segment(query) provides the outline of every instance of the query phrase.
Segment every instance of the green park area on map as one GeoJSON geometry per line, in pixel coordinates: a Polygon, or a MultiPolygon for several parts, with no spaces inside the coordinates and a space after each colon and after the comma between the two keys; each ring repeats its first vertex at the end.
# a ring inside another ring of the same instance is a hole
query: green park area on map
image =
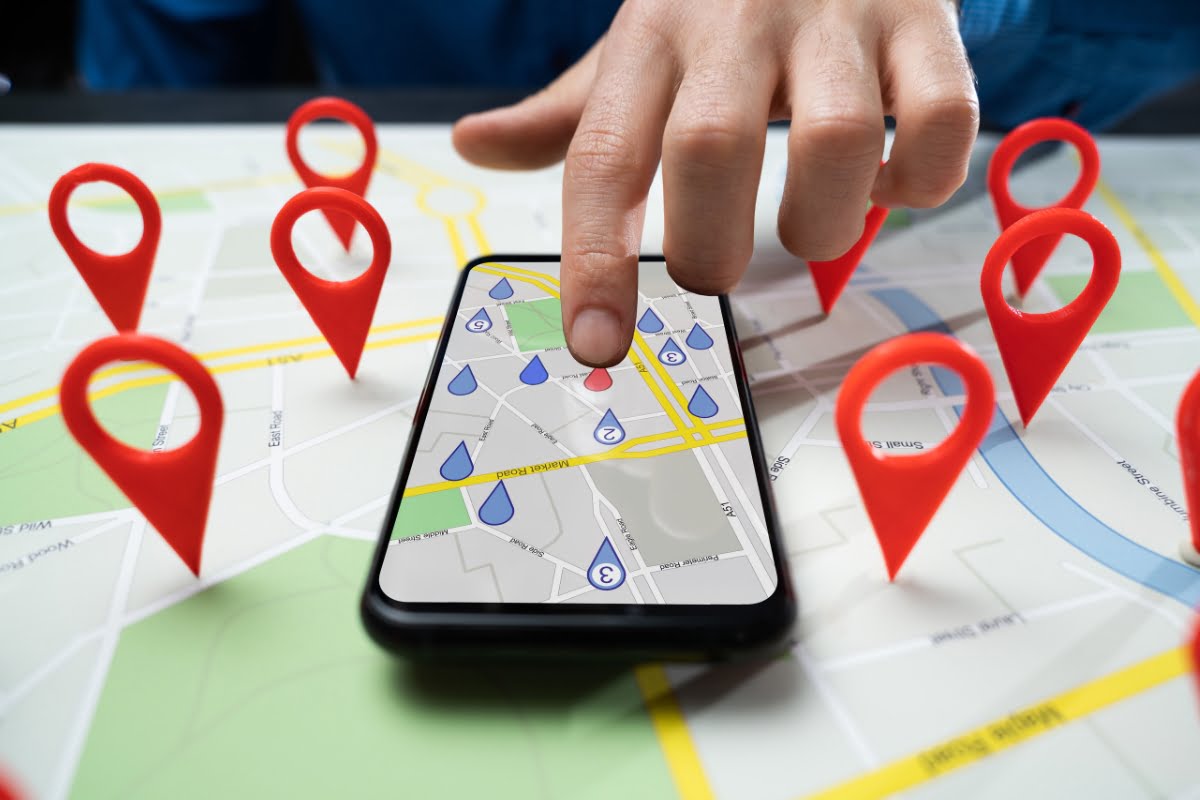
{"type": "MultiPolygon", "coordinates": [[[[1191,322],[1155,272],[1123,272],[1117,290],[1092,329],[1092,333],[1112,333],[1188,326],[1191,322]]],[[[1060,301],[1066,304],[1080,293],[1090,278],[1090,274],[1078,275],[1051,275],[1044,278],[1060,301]]]]}
{"type": "Polygon", "coordinates": [[[566,346],[562,327],[560,302],[558,298],[544,298],[524,303],[517,303],[506,306],[506,311],[513,330],[513,335],[521,352],[539,351],[566,346]]]}
{"type": "Polygon", "coordinates": [[[392,530],[391,539],[395,540],[433,531],[451,529],[466,526],[470,521],[459,489],[454,488],[422,495],[415,495],[404,499],[392,530]]]}
{"type": "MultiPolygon", "coordinates": [[[[12,523],[85,514],[128,507],[129,501],[69,435],[59,414],[25,426],[21,425],[2,434],[6,457],[0,465],[0,482],[4,487],[4,501],[0,506],[0,525],[12,523]]],[[[118,439],[143,447],[153,439],[167,388],[160,385],[126,390],[94,402],[93,409],[101,423],[118,439]]]]}
{"type": "Polygon", "coordinates": [[[262,795],[276,797],[545,797],[606,798],[619,786],[638,788],[631,796],[668,797],[673,786],[631,672],[618,670],[544,674],[535,669],[505,674],[486,666],[441,667],[431,672],[395,660],[369,641],[356,618],[357,600],[372,545],[362,542],[322,537],[127,628],[121,638],[73,788],[76,797],[202,798],[262,795]]]}

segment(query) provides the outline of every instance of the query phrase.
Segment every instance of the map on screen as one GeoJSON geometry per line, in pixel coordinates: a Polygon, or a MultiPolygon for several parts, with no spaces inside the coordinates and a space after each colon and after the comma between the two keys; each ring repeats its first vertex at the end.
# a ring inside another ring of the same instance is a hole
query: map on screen
{"type": "Polygon", "coordinates": [[[768,599],[777,586],[777,576],[727,333],[718,299],[682,291],[671,279],[663,262],[642,262],[639,276],[638,323],[629,355],[613,368],[593,370],[578,363],[566,348],[561,320],[559,262],[509,262],[477,264],[468,274],[418,438],[415,454],[395,520],[380,574],[381,589],[400,602],[501,602],[699,604],[752,604],[768,599]]]}

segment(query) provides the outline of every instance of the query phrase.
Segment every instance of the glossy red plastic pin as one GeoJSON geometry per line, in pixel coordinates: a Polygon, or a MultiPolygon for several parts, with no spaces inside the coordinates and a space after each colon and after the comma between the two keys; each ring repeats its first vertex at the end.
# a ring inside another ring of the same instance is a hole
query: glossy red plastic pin
{"type": "MultiPolygon", "coordinates": [[[[1040,118],[1022,124],[1009,133],[998,145],[989,163],[987,182],[1001,230],[1006,230],[1021,219],[1036,211],[1017,202],[1012,198],[1009,181],[1014,165],[1021,154],[1036,144],[1048,141],[1064,141],[1076,147],[1080,160],[1080,173],[1070,191],[1057,203],[1046,208],[1081,209],[1092,193],[1098,180],[1100,168],[1100,157],[1095,141],[1085,129],[1068,120],[1059,118],[1040,118]]],[[[1018,292],[1023,298],[1060,242],[1061,235],[1051,234],[1028,243],[1011,255],[1018,292]]]]}
{"type": "Polygon", "coordinates": [[[1028,425],[1116,290],[1120,278],[1121,258],[1117,240],[1102,223],[1084,211],[1062,208],[1052,208],[1035,212],[1014,223],[999,236],[986,257],[981,276],[982,298],[1023,423],[1028,425]],[[1074,300],[1056,311],[1036,314],[1020,311],[1010,306],[1002,291],[1002,274],[1014,252],[1029,242],[1050,236],[1058,238],[1066,233],[1082,238],[1092,250],[1094,265],[1089,282],[1074,300]]]}
{"type": "Polygon", "coordinates": [[[335,188],[316,188],[306,190],[292,197],[279,212],[272,226],[270,242],[272,254],[280,270],[332,348],[351,378],[355,377],[391,256],[391,240],[382,217],[362,198],[346,190],[335,188]],[[301,215],[315,210],[334,210],[364,227],[372,241],[373,255],[371,263],[361,275],[345,281],[331,281],[315,277],[299,263],[292,241],[292,229],[301,215]]]}
{"type": "Polygon", "coordinates": [[[1200,569],[1200,373],[1196,374],[1185,389],[1179,403],[1176,416],[1177,442],[1183,476],[1184,489],[1191,534],[1181,545],[1181,554],[1185,561],[1200,569]]]}
{"type": "Polygon", "coordinates": [[[0,800],[21,800],[21,796],[13,784],[6,779],[4,774],[0,771],[0,800]]]}
{"type": "MultiPolygon", "coordinates": [[[[309,101],[298,107],[287,122],[286,147],[289,160],[307,188],[328,187],[343,189],[364,199],[376,163],[378,148],[373,122],[362,108],[348,101],[333,97],[320,97],[309,101]],[[351,173],[335,176],[323,175],[311,169],[303,159],[299,147],[299,132],[305,125],[319,119],[332,119],[345,122],[355,127],[363,138],[365,152],[362,164],[351,173]]],[[[355,228],[354,219],[331,208],[321,210],[344,247],[348,252],[355,228]]]]}
{"type": "Polygon", "coordinates": [[[837,396],[835,418],[837,430],[883,553],[889,580],[893,580],[970,458],[987,433],[994,412],[995,394],[989,370],[976,353],[957,339],[938,333],[914,333],[895,338],[871,349],[850,369],[837,396]],[[865,440],[861,423],[864,406],[875,388],[894,372],[919,364],[929,364],[948,368],[962,377],[967,399],[958,426],[936,448],[913,455],[884,455],[865,440]]]}
{"type": "Polygon", "coordinates": [[[214,379],[198,359],[175,344],[159,338],[137,334],[120,334],[95,341],[78,354],[65,371],[60,388],[60,401],[64,423],[72,435],[170,545],[195,575],[199,576],[205,529],[214,481],[224,411],[220,392],[214,379]],[[89,404],[87,395],[89,378],[100,368],[114,361],[146,360],[158,365],[178,376],[192,392],[200,412],[199,430],[190,441],[174,449],[155,452],[135,448],[116,439],[97,420],[89,404]]]}
{"type": "Polygon", "coordinates": [[[129,171],[107,164],[89,163],[80,166],[63,175],[54,186],[49,199],[49,215],[51,227],[59,242],[115,328],[123,332],[137,330],[161,233],[161,212],[155,197],[144,183],[129,171]],[[143,226],[142,238],[132,250],[124,254],[108,255],[93,250],[83,243],[71,228],[67,213],[69,198],[80,185],[94,182],[107,182],[115,185],[130,195],[141,213],[143,226]]]}
{"type": "Polygon", "coordinates": [[[889,212],[889,208],[874,205],[867,211],[863,232],[858,241],[843,255],[833,260],[809,262],[810,273],[818,294],[824,314],[830,313],[868,249],[875,239],[883,225],[889,212]]]}

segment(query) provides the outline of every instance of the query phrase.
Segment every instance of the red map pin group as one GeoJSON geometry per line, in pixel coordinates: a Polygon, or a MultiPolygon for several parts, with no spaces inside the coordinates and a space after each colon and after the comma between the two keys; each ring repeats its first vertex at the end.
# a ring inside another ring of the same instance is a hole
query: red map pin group
{"type": "MultiPolygon", "coordinates": [[[[1066,120],[1042,119],[1018,127],[999,144],[990,164],[988,179],[1001,231],[983,262],[980,287],[982,299],[1022,422],[1028,425],[1116,290],[1122,262],[1117,241],[1104,225],[1081,209],[1098,180],[1099,156],[1094,142],[1084,129],[1066,120]],[[1034,314],[1012,307],[1003,294],[1002,278],[1011,262],[1020,296],[1024,296],[1064,235],[1074,235],[1088,243],[1093,255],[1093,273],[1081,294],[1058,311],[1034,314]],[[1009,191],[1009,176],[1020,155],[1037,143],[1054,140],[1069,142],[1080,151],[1081,174],[1069,193],[1052,207],[1034,210],[1014,202],[1009,191]]],[[[996,409],[990,373],[979,355],[948,337],[932,334],[911,334],[883,344],[867,353],[848,374],[838,396],[836,417],[838,432],[884,556],[889,578],[893,580],[976,448],[984,441],[996,409]],[[920,364],[933,364],[959,373],[967,394],[958,427],[940,445],[916,455],[885,455],[865,444],[860,425],[862,411],[872,390],[891,372],[920,364]]],[[[863,238],[840,260],[809,265],[823,306],[828,313],[882,222],[882,215],[868,222],[863,238]]]]}
{"type": "MultiPolygon", "coordinates": [[[[197,577],[200,573],[205,533],[216,473],[224,409],[218,384],[200,360],[173,342],[137,332],[162,231],[161,210],[151,190],[132,173],[112,165],[92,163],[71,170],[56,183],[48,200],[51,226],[62,247],[118,333],[87,345],[66,368],[60,387],[60,404],[66,428],[197,577]],[[200,427],[191,440],[171,450],[147,451],[123,443],[106,431],[89,405],[88,383],[104,365],[118,361],[145,361],[171,373],[189,388],[200,410],[200,427]],[[143,237],[130,252],[108,256],[85,245],[73,230],[66,210],[71,195],[81,184],[107,181],[130,195],[142,217],[143,237]]],[[[373,124],[361,108],[334,98],[319,98],[299,108],[288,123],[286,150],[301,179],[309,188],[289,200],[278,214],[271,232],[271,248],[281,273],[312,317],[350,376],[355,376],[391,255],[390,237],[381,216],[363,199],[375,164],[377,146],[373,124]],[[314,209],[323,212],[347,252],[356,224],[362,224],[371,239],[374,253],[371,265],[361,276],[342,282],[321,280],[303,268],[296,256],[290,236],[297,218],[314,209]],[[324,176],[309,168],[299,153],[298,136],[301,127],[318,118],[337,118],[356,127],[364,139],[367,155],[358,169],[346,176],[324,176]]]]}

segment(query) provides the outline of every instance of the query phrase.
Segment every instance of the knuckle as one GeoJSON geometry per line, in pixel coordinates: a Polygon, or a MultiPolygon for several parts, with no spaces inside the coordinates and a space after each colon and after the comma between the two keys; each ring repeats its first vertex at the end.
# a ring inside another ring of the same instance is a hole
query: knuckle
{"type": "Polygon", "coordinates": [[[564,269],[570,273],[572,280],[584,294],[610,283],[621,262],[632,256],[611,237],[595,232],[584,231],[577,234],[564,248],[564,269]]]}
{"type": "Polygon", "coordinates": [[[722,168],[737,165],[754,154],[759,136],[755,130],[741,121],[730,110],[711,114],[681,123],[671,131],[665,144],[666,156],[673,161],[696,164],[713,168],[722,168]]]}
{"type": "Polygon", "coordinates": [[[637,171],[639,159],[631,135],[618,125],[604,125],[590,128],[577,134],[568,149],[565,165],[569,179],[587,181],[628,181],[631,174],[637,171]]]}
{"type": "Polygon", "coordinates": [[[884,136],[884,120],[866,108],[847,106],[810,109],[799,121],[799,128],[796,133],[796,144],[811,152],[814,157],[832,161],[877,159],[881,150],[884,136]]]}

